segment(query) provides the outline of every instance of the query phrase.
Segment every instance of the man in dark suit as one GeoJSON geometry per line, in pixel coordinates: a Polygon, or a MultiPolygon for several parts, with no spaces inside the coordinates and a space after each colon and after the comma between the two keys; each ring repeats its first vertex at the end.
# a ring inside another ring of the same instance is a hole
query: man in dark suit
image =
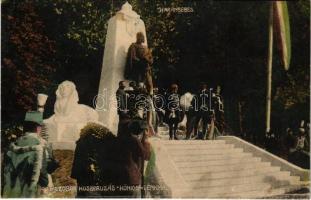
{"type": "Polygon", "coordinates": [[[208,125],[211,121],[213,113],[212,114],[211,107],[211,99],[207,84],[205,83],[201,83],[200,89],[198,93],[195,96],[192,103],[195,110],[196,120],[195,118],[194,133],[196,138],[199,139],[205,139],[208,126],[208,125]],[[202,120],[202,126],[203,124],[202,131],[202,135],[199,136],[198,132],[198,128],[200,120],[202,120]]]}
{"type": "MultiPolygon", "coordinates": [[[[128,186],[139,186],[143,185],[144,165],[144,161],[150,159],[151,149],[150,143],[149,143],[147,138],[148,126],[147,122],[141,118],[136,117],[128,123],[128,134],[122,134],[118,139],[116,144],[115,155],[115,159],[119,160],[119,162],[124,170],[120,170],[119,177],[121,177],[116,184],[128,186]]],[[[124,191],[116,191],[116,196],[127,197],[139,197],[139,194],[142,192],[139,187],[133,187],[133,189],[124,191]]]]}
{"type": "Polygon", "coordinates": [[[176,139],[174,140],[178,140],[176,133],[177,133],[178,125],[181,121],[182,119],[182,115],[180,105],[180,97],[178,93],[178,85],[176,84],[172,84],[170,88],[170,92],[166,95],[166,99],[165,116],[165,120],[169,127],[169,139],[171,140],[176,139]]]}
{"type": "Polygon", "coordinates": [[[128,117],[128,107],[127,103],[128,99],[128,95],[125,91],[125,81],[120,81],[119,83],[119,87],[117,91],[116,90],[117,106],[117,112],[119,116],[118,133],[119,134],[123,121],[127,119],[128,117]]]}

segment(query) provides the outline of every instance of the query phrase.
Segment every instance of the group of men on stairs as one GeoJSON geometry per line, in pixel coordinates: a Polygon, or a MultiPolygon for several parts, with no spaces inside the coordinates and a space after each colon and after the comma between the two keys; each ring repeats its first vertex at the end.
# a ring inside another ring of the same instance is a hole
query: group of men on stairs
{"type": "Polygon", "coordinates": [[[224,121],[222,97],[220,95],[220,86],[217,92],[213,92],[211,88],[208,88],[207,83],[201,83],[199,90],[194,96],[190,104],[187,108],[182,108],[180,104],[180,96],[178,93],[178,85],[173,83],[165,94],[159,94],[157,88],[153,88],[152,74],[151,67],[153,60],[150,49],[143,45],[145,39],[143,33],[138,32],[136,38],[137,38],[136,42],[131,44],[128,50],[128,53],[125,71],[125,78],[132,80],[127,88],[124,81],[119,81],[119,87],[116,94],[118,105],[119,125],[119,129],[121,129],[123,123],[138,115],[147,120],[151,134],[152,135],[156,135],[156,131],[159,123],[157,123],[161,115],[169,128],[169,140],[178,139],[177,132],[180,122],[183,120],[185,113],[187,117],[186,139],[190,139],[191,134],[194,130],[194,138],[199,139],[213,139],[214,132],[216,123],[218,132],[222,132],[224,128],[224,121]],[[201,134],[199,134],[199,123],[202,124],[202,129],[201,134]],[[207,130],[209,126],[209,133],[207,137],[207,130]]]}
{"type": "Polygon", "coordinates": [[[138,116],[147,121],[149,127],[150,135],[157,135],[158,126],[166,123],[169,129],[169,140],[178,140],[177,131],[186,115],[186,122],[185,139],[214,139],[215,135],[224,132],[224,115],[222,98],[218,92],[213,92],[208,88],[206,83],[202,83],[199,90],[187,104],[190,106],[185,106],[181,105],[181,97],[178,93],[178,85],[173,83],[165,94],[159,94],[157,88],[155,88],[152,95],[149,94],[142,82],[137,87],[135,81],[130,82],[128,87],[125,81],[120,81],[116,94],[118,105],[119,124],[118,126],[119,132],[123,132],[122,130],[123,124],[128,122],[132,118],[138,116]]]}

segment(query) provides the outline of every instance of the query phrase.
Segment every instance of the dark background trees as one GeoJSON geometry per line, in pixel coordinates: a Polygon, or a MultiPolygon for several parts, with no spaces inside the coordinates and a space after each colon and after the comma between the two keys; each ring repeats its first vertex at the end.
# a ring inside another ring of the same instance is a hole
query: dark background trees
{"type": "Polygon", "coordinates": [[[3,122],[14,122],[22,120],[21,114],[26,110],[30,110],[35,105],[37,92],[47,92],[50,85],[52,83],[51,78],[56,69],[55,58],[56,53],[55,42],[48,37],[46,31],[46,25],[39,15],[34,2],[28,1],[13,1],[11,2],[2,4],[2,41],[1,49],[2,51],[1,66],[2,74],[2,89],[1,93],[2,97],[2,116],[3,122]]]}
{"type": "MultiPolygon", "coordinates": [[[[153,50],[155,83],[160,87],[166,87],[174,81],[180,85],[181,92],[189,91],[194,92],[201,81],[206,81],[210,87],[222,86],[226,113],[226,121],[232,133],[245,135],[252,140],[259,139],[264,135],[266,68],[268,37],[268,2],[256,1],[217,1],[155,0],[151,1],[131,0],[130,3],[146,24],[148,43],[153,50]],[[193,8],[194,13],[159,12],[159,8],[189,6],[193,8]]],[[[43,91],[49,95],[45,114],[47,118],[53,113],[54,93],[58,84],[65,79],[74,81],[77,86],[81,103],[91,105],[93,97],[97,95],[108,19],[117,12],[125,1],[121,0],[107,1],[98,0],[88,1],[58,0],[24,0],[20,1],[6,0],[2,4],[2,120],[9,123],[15,120],[21,120],[24,112],[34,106],[36,93],[43,91]]],[[[310,2],[306,0],[288,2],[292,39],[292,58],[289,72],[285,72],[280,63],[278,52],[274,50],[273,76],[272,128],[281,135],[288,126],[297,126],[300,119],[309,119],[309,90],[310,20],[310,2]]]]}

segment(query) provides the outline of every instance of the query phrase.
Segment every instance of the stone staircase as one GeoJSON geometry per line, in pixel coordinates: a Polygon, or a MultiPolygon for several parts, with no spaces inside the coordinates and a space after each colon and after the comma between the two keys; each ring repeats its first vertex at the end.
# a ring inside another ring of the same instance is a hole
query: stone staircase
{"type": "Polygon", "coordinates": [[[163,139],[153,138],[151,142],[156,153],[156,166],[163,182],[171,191],[171,197],[176,198],[261,198],[274,196],[283,194],[298,190],[309,184],[307,180],[302,181],[303,177],[288,170],[282,170],[285,167],[276,165],[268,160],[262,158],[265,156],[255,156],[256,153],[249,149],[241,147],[223,138],[215,140],[175,140],[169,141],[166,128],[162,127],[159,136],[163,139]]]}

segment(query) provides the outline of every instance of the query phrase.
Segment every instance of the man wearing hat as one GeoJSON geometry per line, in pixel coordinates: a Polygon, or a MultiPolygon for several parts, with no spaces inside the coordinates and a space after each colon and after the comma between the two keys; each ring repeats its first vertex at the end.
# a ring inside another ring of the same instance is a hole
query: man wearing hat
{"type": "Polygon", "coordinates": [[[16,198],[21,197],[25,198],[34,197],[38,197],[38,186],[47,187],[48,183],[48,178],[46,158],[46,151],[43,144],[42,140],[39,136],[43,119],[42,113],[37,111],[31,111],[26,113],[25,120],[23,125],[23,129],[24,135],[15,142],[11,144],[9,149],[4,158],[4,180],[3,189],[2,193],[3,197],[14,197],[16,198]]]}
{"type": "MultiPolygon", "coordinates": [[[[140,192],[141,198],[144,198],[145,192],[143,189],[144,187],[144,161],[150,159],[151,151],[151,146],[147,139],[148,137],[147,132],[148,134],[148,123],[144,120],[138,117],[137,117],[133,119],[133,120],[129,125],[129,129],[131,133],[132,137],[136,138],[136,142],[137,146],[140,150],[141,151],[137,151],[137,154],[132,155],[135,163],[140,171],[140,173],[136,175],[141,178],[139,182],[142,187],[140,192]]],[[[135,190],[133,196],[139,197],[138,196],[139,192],[135,193],[135,190]]]]}
{"type": "MultiPolygon", "coordinates": [[[[151,152],[151,147],[147,139],[148,125],[146,121],[138,117],[135,117],[129,122],[127,127],[129,128],[128,134],[123,134],[118,137],[118,143],[116,152],[118,152],[115,159],[122,161],[122,165],[125,170],[119,173],[122,174],[122,180],[119,184],[123,185],[132,186],[137,186],[143,185],[143,181],[144,161],[149,160],[151,152]]],[[[139,197],[139,194],[143,195],[143,191],[139,191],[139,187],[136,187],[136,189],[125,191],[121,191],[117,192],[117,196],[130,197],[139,197]]]]}
{"type": "Polygon", "coordinates": [[[180,97],[178,93],[178,85],[176,84],[172,84],[170,88],[170,92],[166,97],[165,116],[165,120],[169,127],[169,139],[171,140],[176,139],[174,140],[178,140],[176,133],[177,133],[178,125],[182,120],[183,116],[182,115],[180,104],[180,97]]]}
{"type": "Polygon", "coordinates": [[[211,106],[210,101],[210,95],[207,84],[203,81],[200,86],[200,89],[196,95],[194,96],[193,101],[196,115],[194,125],[194,134],[196,139],[206,139],[206,137],[208,126],[211,122],[213,117],[214,116],[213,111],[210,110],[211,106]],[[202,129],[202,133],[200,136],[198,132],[199,124],[202,119],[202,125],[203,125],[202,129]]]}

